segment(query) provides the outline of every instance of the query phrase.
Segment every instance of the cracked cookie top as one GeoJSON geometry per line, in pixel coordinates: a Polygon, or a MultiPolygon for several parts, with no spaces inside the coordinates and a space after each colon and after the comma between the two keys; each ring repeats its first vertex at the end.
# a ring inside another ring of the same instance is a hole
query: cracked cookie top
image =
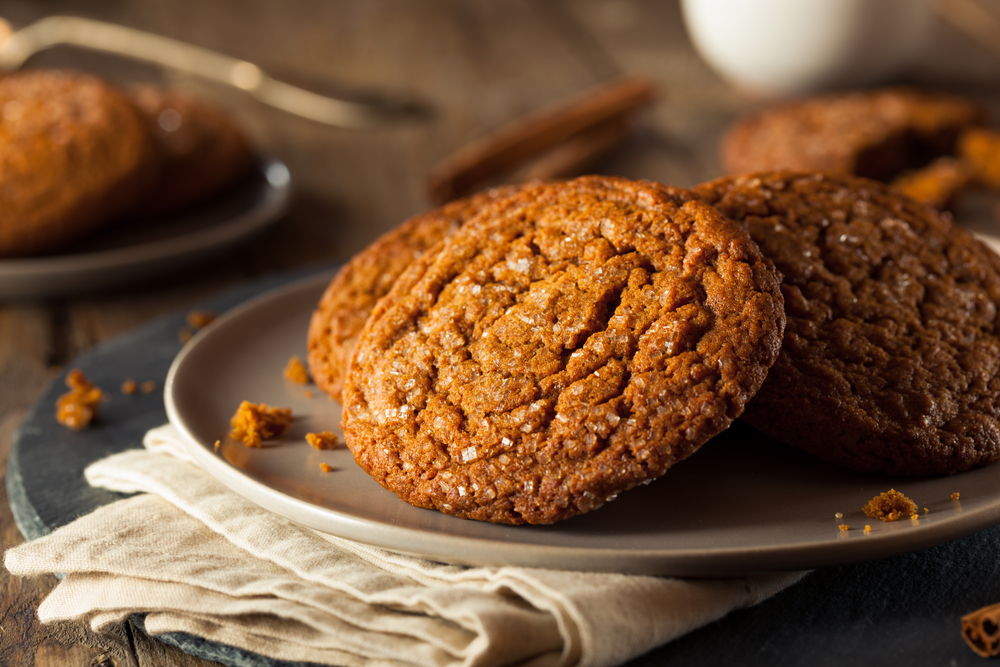
{"type": "Polygon", "coordinates": [[[520,186],[509,185],[490,189],[449,203],[441,207],[412,217],[384,234],[356,255],[339,270],[329,284],[311,318],[308,334],[308,363],[314,383],[336,400],[340,400],[348,364],[359,334],[378,300],[388,293],[394,282],[410,263],[439,241],[455,232],[463,222],[493,202],[520,190],[520,186]]]}
{"type": "Polygon", "coordinates": [[[743,228],[684,191],[656,184],[608,177],[585,177],[574,181],[530,187],[487,208],[409,266],[374,309],[355,348],[343,394],[345,436],[357,462],[380,483],[410,503],[467,518],[506,523],[549,523],[595,509],[622,491],[661,475],[731,423],[758,389],[777,354],[785,321],[777,274],[743,228]]]}
{"type": "Polygon", "coordinates": [[[846,175],[779,172],[720,179],[693,189],[726,215],[745,224],[756,242],[781,272],[787,322],[782,349],[761,390],[748,405],[744,417],[751,425],[786,443],[855,470],[896,475],[947,474],[994,462],[1000,457],[1000,258],[944,215],[878,182],[846,175]]]}

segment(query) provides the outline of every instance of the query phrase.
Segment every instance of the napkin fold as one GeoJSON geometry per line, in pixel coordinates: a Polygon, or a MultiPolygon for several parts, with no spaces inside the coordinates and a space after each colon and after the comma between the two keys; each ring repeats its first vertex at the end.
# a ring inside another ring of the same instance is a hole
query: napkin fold
{"type": "Polygon", "coordinates": [[[92,485],[137,495],[105,506],[45,536],[6,551],[5,565],[14,575],[27,576],[58,572],[66,575],[38,608],[40,621],[86,620],[96,632],[136,614],[145,614],[145,629],[151,634],[183,632],[276,659],[353,667],[386,666],[602,666],[619,664],[725,615],[731,610],[756,604],[802,578],[802,572],[729,579],[701,580],[512,567],[464,567],[423,560],[320,533],[268,512],[224,486],[198,467],[184,449],[181,433],[169,425],[150,430],[144,441],[145,449],[127,451],[91,464],[84,473],[92,485]]]}

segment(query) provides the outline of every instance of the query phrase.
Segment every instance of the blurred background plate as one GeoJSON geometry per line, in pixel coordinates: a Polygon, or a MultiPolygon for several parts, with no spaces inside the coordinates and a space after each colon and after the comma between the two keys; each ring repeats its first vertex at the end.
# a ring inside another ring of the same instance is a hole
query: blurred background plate
{"type": "Polygon", "coordinates": [[[261,159],[247,175],[218,195],[194,206],[163,217],[137,223],[126,220],[61,254],[37,257],[0,260],[0,299],[57,297],[95,291],[127,283],[131,284],[184,269],[212,258],[253,236],[278,220],[288,208],[290,191],[290,173],[284,163],[275,159],[261,159]]]}

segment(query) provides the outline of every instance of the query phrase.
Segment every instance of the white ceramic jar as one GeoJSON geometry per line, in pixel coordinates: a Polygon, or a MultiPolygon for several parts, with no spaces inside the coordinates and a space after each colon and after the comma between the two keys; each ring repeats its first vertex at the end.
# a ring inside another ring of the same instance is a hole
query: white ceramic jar
{"type": "Polygon", "coordinates": [[[700,54],[719,74],[743,91],[761,97],[785,97],[829,88],[858,86],[880,83],[905,66],[921,47],[932,21],[932,0],[681,0],[684,19],[689,35],[700,54]]]}

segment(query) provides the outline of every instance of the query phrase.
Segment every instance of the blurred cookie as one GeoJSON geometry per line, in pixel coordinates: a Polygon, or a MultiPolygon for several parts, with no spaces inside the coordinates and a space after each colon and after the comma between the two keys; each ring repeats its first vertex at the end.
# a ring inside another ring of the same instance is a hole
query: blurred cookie
{"type": "Polygon", "coordinates": [[[854,470],[895,475],[931,475],[952,473],[992,463],[1000,457],[1000,257],[945,216],[877,182],[848,175],[806,173],[773,173],[720,179],[697,187],[695,192],[728,216],[746,225],[755,241],[781,272],[787,322],[781,351],[762,388],[747,407],[743,420],[779,440],[854,470]]]}
{"type": "Polygon", "coordinates": [[[198,202],[226,187],[248,171],[254,160],[253,152],[243,132],[230,116],[214,105],[182,93],[151,86],[135,88],[130,93],[132,100],[143,114],[162,157],[162,166],[159,178],[153,190],[143,201],[140,214],[156,214],[184,207],[198,202]]]}
{"type": "Polygon", "coordinates": [[[33,255],[57,249],[105,225],[131,208],[148,188],[157,172],[157,155],[144,120],[125,95],[96,77],[57,71],[28,71],[0,77],[0,257],[33,255]]]}
{"type": "Polygon", "coordinates": [[[720,160],[724,172],[732,175],[771,170],[811,170],[850,173],[887,182],[903,171],[919,167],[940,156],[954,153],[956,141],[962,130],[984,122],[985,112],[979,105],[958,96],[900,88],[823,95],[769,107],[734,124],[722,138],[720,160]]]}
{"type": "Polygon", "coordinates": [[[605,177],[588,177],[528,188],[489,207],[408,267],[375,308],[358,341],[343,392],[345,436],[356,461],[380,483],[410,503],[466,518],[503,523],[549,523],[595,509],[626,489],[660,476],[730,424],[760,385],[776,355],[784,325],[777,275],[743,228],[684,191],[652,183],[605,177]]]}
{"type": "Polygon", "coordinates": [[[518,191],[519,186],[503,186],[452,202],[442,207],[413,217],[383,235],[344,265],[329,284],[312,316],[308,334],[308,362],[311,374],[317,386],[339,401],[348,363],[357,338],[377,301],[387,293],[403,270],[429,248],[458,229],[461,224],[494,201],[518,191]]]}

